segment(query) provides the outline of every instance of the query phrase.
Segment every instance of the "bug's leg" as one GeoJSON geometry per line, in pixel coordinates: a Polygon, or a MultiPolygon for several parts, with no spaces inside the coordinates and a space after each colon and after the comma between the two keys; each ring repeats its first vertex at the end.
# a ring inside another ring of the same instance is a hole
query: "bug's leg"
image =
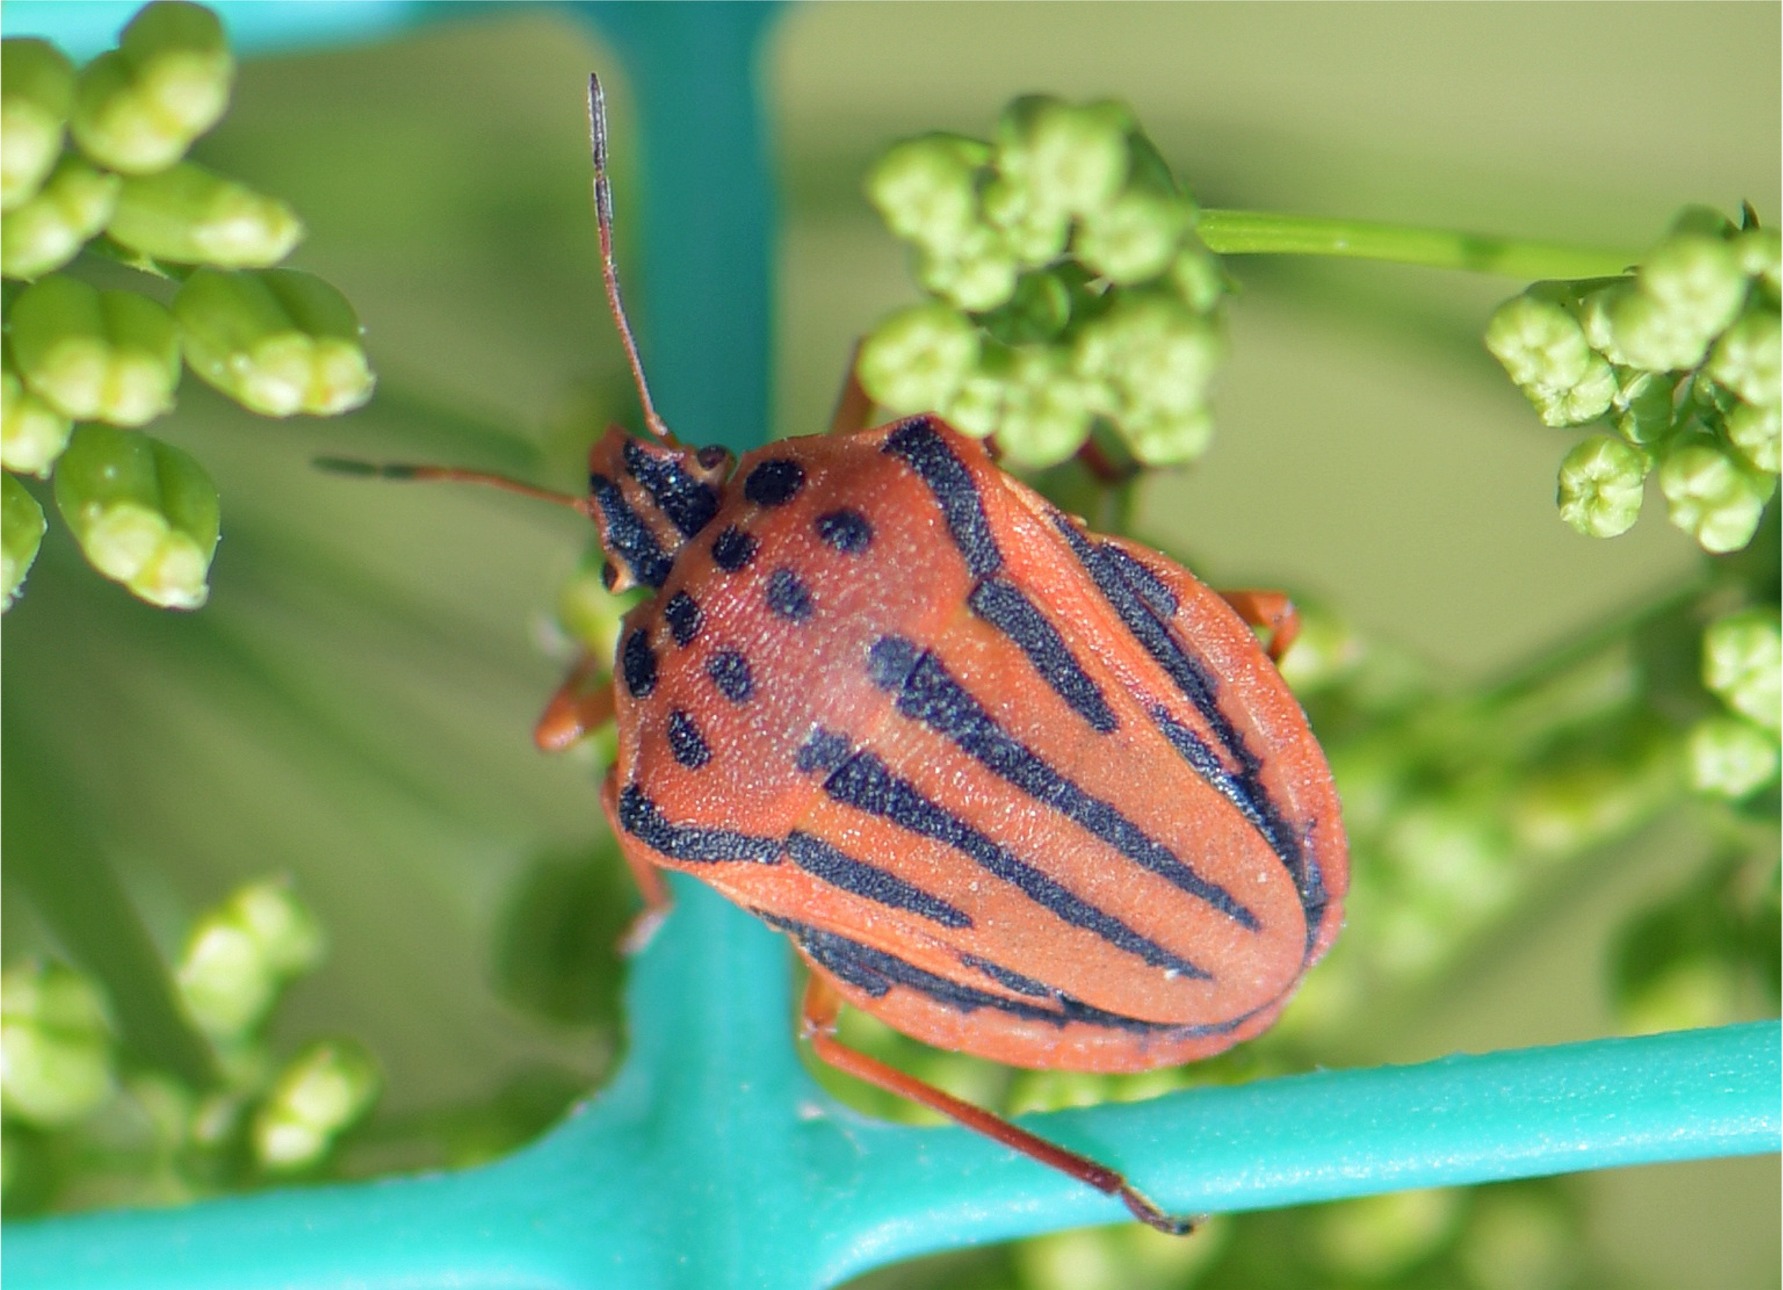
{"type": "Polygon", "coordinates": [[[599,664],[591,654],[584,653],[549,699],[534,728],[534,741],[541,751],[556,753],[563,751],[612,720],[614,715],[614,693],[611,679],[591,688],[587,682],[599,671],[599,664]]]}
{"type": "Polygon", "coordinates": [[[891,1093],[922,1104],[964,1126],[1121,1200],[1135,1217],[1155,1229],[1173,1235],[1187,1235],[1194,1227],[1194,1219],[1166,1214],[1114,1170],[1038,1136],[986,1110],[960,1100],[939,1089],[842,1044],[834,1034],[842,1000],[827,980],[814,971],[808,979],[802,1011],[802,1032],[824,1063],[891,1093]]]}
{"type": "Polygon", "coordinates": [[[847,434],[867,427],[874,405],[859,379],[857,367],[861,345],[858,339],[851,351],[842,388],[838,396],[831,420],[830,434],[847,434]]]}
{"type": "Polygon", "coordinates": [[[1136,461],[1130,461],[1123,464],[1115,462],[1094,438],[1085,439],[1077,454],[1078,463],[1103,487],[1113,487],[1126,483],[1139,473],[1140,467],[1136,461]]]}
{"type": "Polygon", "coordinates": [[[1271,660],[1278,664],[1299,634],[1300,622],[1298,611],[1285,592],[1267,590],[1233,590],[1218,593],[1248,625],[1268,629],[1270,637],[1266,650],[1271,660]]]}

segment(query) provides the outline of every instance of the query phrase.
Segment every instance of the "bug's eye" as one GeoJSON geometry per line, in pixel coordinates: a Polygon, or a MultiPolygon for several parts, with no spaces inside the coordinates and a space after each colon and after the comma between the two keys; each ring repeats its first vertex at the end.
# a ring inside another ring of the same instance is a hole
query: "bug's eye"
{"type": "Polygon", "coordinates": [[[715,470],[728,465],[733,458],[729,450],[720,445],[708,445],[699,449],[696,454],[696,461],[702,467],[709,470],[715,470]]]}

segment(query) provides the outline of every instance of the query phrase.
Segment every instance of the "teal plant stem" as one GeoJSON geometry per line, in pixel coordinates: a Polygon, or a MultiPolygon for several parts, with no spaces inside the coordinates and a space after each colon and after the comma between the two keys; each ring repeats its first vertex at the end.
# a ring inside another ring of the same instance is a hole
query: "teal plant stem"
{"type": "Polygon", "coordinates": [[[1269,254],[1356,258],[1501,275],[1525,280],[1611,277],[1626,273],[1639,257],[1634,252],[1449,230],[1355,220],[1248,211],[1210,209],[1201,211],[1195,230],[1210,249],[1220,255],[1269,254]]]}
{"type": "MultiPolygon", "coordinates": [[[[784,941],[695,882],[676,880],[677,910],[635,968],[628,997],[632,1054],[617,1082],[533,1147],[485,1168],[364,1184],[272,1192],[173,1210],[112,1213],[7,1226],[6,1273],[19,1290],[312,1288],[529,1287],[817,1287],[913,1254],[1123,1218],[1119,1204],[970,1133],[873,1122],[838,1105],[814,1085],[794,1057],[784,941]]],[[[1506,1179],[1636,1163],[1777,1151],[1779,1144],[1779,1026],[1771,1023],[1443,1059],[1421,1065],[1331,1072],[1177,1093],[1155,1101],[1028,1117],[1031,1127],[1120,1165],[1170,1208],[1192,1211],[1265,1208],[1410,1188],[1506,1179]]]]}

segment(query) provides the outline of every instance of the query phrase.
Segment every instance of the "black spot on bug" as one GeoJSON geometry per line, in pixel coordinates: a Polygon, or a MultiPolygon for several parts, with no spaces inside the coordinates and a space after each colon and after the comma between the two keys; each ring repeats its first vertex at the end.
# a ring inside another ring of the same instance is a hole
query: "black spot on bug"
{"type": "Polygon", "coordinates": [[[677,709],[670,713],[667,729],[669,744],[676,761],[687,768],[697,770],[702,768],[710,762],[712,754],[710,748],[692,717],[684,711],[677,709]]]}
{"type": "Polygon", "coordinates": [[[654,691],[657,681],[657,660],[649,642],[647,629],[639,627],[629,633],[623,645],[621,660],[621,669],[628,693],[634,698],[645,698],[654,691]]]}
{"type": "Polygon", "coordinates": [[[885,635],[874,641],[868,652],[868,675],[877,687],[894,695],[901,693],[923,655],[910,640],[885,635]]]}
{"type": "Polygon", "coordinates": [[[753,695],[753,677],[747,658],[736,650],[721,650],[713,654],[707,665],[707,675],[723,695],[734,703],[746,703],[753,695]]]}
{"type": "Polygon", "coordinates": [[[735,527],[730,527],[721,532],[714,541],[711,549],[713,557],[718,567],[726,572],[736,572],[746,567],[753,559],[759,544],[754,537],[735,527]]]}
{"type": "Polygon", "coordinates": [[[795,755],[795,766],[801,773],[826,772],[835,770],[848,756],[850,749],[847,736],[816,727],[795,755]]]}
{"type": "Polygon", "coordinates": [[[663,605],[663,615],[669,626],[673,637],[677,645],[685,647],[697,637],[703,622],[703,613],[698,603],[686,591],[677,591],[663,605]]]}
{"type": "Polygon", "coordinates": [[[873,531],[870,523],[859,511],[845,508],[820,515],[814,525],[818,538],[833,548],[846,554],[858,554],[867,550],[873,540],[873,531]]]}
{"type": "Polygon", "coordinates": [[[744,481],[744,496],[751,502],[765,506],[780,506],[792,500],[804,486],[807,472],[798,463],[789,459],[770,459],[755,466],[744,481]]]}
{"type": "Polygon", "coordinates": [[[774,571],[768,580],[766,596],[769,607],[779,616],[794,622],[802,622],[808,620],[814,612],[814,604],[808,588],[790,569],[782,568],[774,571]]]}

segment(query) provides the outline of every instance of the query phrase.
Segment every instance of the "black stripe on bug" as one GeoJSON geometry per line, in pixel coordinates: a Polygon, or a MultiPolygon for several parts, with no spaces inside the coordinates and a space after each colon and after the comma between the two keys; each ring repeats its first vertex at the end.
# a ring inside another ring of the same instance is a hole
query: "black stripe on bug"
{"type": "MultiPolygon", "coordinates": [[[[924,795],[913,784],[894,774],[883,761],[866,749],[847,750],[845,739],[841,762],[823,779],[823,791],[835,802],[888,821],[912,833],[937,840],[960,851],[987,872],[1017,888],[1045,910],[1157,968],[1197,979],[1210,980],[1212,974],[1151,940],[1115,916],[1083,899],[1040,869],[1019,858],[924,795]]],[[[816,767],[818,754],[828,760],[836,754],[835,735],[819,730],[801,751],[801,762],[816,767]],[[803,753],[818,750],[809,758],[803,753]]]]}
{"type": "Polygon", "coordinates": [[[941,509],[953,542],[961,553],[970,573],[976,578],[997,571],[1003,561],[988,520],[981,495],[964,463],[956,456],[928,417],[914,417],[892,431],[881,450],[905,461],[931,491],[941,509]]]}
{"type": "Polygon", "coordinates": [[[894,694],[898,711],[953,741],[962,751],[1044,807],[1057,811],[1113,849],[1251,931],[1261,930],[1258,918],[1221,886],[1201,876],[1165,845],[1149,836],[1110,803],[1091,795],[1002,728],[950,674],[938,657],[903,638],[886,636],[874,643],[869,654],[869,675],[875,685],[894,694]]]}

